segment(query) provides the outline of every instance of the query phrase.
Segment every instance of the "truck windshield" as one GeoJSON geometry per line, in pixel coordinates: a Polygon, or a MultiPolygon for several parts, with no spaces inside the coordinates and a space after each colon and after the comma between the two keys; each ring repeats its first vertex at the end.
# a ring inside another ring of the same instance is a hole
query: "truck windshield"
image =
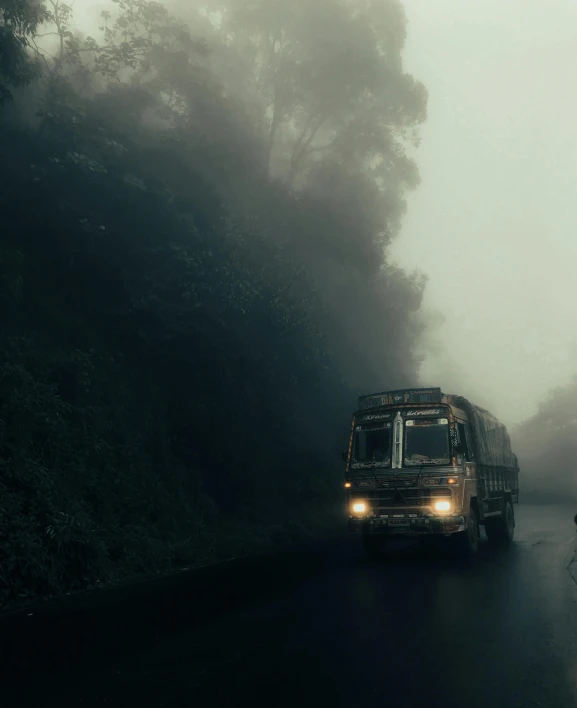
{"type": "Polygon", "coordinates": [[[450,464],[449,433],[448,421],[444,419],[406,421],[404,439],[404,465],[409,466],[428,464],[450,464]]]}
{"type": "Polygon", "coordinates": [[[389,467],[391,462],[391,422],[378,424],[362,425],[357,426],[355,432],[354,443],[351,462],[353,466],[358,467],[368,466],[375,467],[389,467]]]}

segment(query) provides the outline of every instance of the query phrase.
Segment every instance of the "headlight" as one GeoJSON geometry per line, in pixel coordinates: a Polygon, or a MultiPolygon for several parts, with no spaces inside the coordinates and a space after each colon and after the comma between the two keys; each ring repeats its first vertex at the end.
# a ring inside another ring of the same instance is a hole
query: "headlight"
{"type": "Polygon", "coordinates": [[[361,514],[366,512],[367,507],[365,503],[363,502],[357,502],[353,504],[352,509],[354,513],[361,514]]]}
{"type": "Polygon", "coordinates": [[[437,511],[441,512],[450,511],[451,509],[451,502],[449,501],[437,501],[434,506],[436,512],[437,511]]]}

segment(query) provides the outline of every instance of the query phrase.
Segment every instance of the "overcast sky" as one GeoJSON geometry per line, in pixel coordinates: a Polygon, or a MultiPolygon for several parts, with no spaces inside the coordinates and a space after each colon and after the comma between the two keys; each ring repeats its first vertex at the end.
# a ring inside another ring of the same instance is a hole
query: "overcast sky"
{"type": "Polygon", "coordinates": [[[420,268],[430,276],[425,304],[443,313],[447,322],[438,332],[445,353],[433,349],[422,369],[423,383],[442,386],[481,399],[510,425],[530,415],[550,387],[566,383],[577,369],[577,0],[404,0],[409,21],[405,68],[425,83],[429,92],[429,114],[417,155],[423,184],[410,197],[403,233],[391,252],[401,265],[420,268]]]}

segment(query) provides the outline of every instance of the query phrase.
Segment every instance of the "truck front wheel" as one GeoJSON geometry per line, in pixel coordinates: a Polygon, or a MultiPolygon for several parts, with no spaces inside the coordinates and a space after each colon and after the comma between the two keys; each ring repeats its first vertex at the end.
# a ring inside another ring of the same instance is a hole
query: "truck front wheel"
{"type": "Polygon", "coordinates": [[[363,533],[363,545],[366,555],[371,559],[378,559],[382,557],[386,548],[386,536],[379,534],[375,534],[363,533]]]}
{"type": "Polygon", "coordinates": [[[501,516],[487,520],[485,524],[485,530],[489,541],[497,543],[508,544],[512,542],[514,534],[515,522],[513,507],[510,501],[506,500],[503,512],[501,516]]]}
{"type": "Polygon", "coordinates": [[[473,556],[478,552],[479,532],[479,525],[477,515],[474,507],[471,507],[469,514],[468,525],[466,530],[457,534],[455,540],[457,544],[457,551],[460,556],[467,557],[473,556]]]}

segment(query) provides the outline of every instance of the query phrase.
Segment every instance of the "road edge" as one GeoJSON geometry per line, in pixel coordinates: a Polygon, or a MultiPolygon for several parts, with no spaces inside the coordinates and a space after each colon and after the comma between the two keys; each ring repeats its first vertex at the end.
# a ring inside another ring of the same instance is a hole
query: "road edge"
{"type": "Polygon", "coordinates": [[[209,621],[225,613],[287,590],[319,570],[326,546],[346,534],[340,533],[322,540],[290,547],[279,551],[178,572],[52,600],[45,603],[0,616],[0,675],[13,678],[35,669],[48,670],[88,661],[94,666],[113,662],[115,657],[155,641],[168,633],[209,621]]]}

